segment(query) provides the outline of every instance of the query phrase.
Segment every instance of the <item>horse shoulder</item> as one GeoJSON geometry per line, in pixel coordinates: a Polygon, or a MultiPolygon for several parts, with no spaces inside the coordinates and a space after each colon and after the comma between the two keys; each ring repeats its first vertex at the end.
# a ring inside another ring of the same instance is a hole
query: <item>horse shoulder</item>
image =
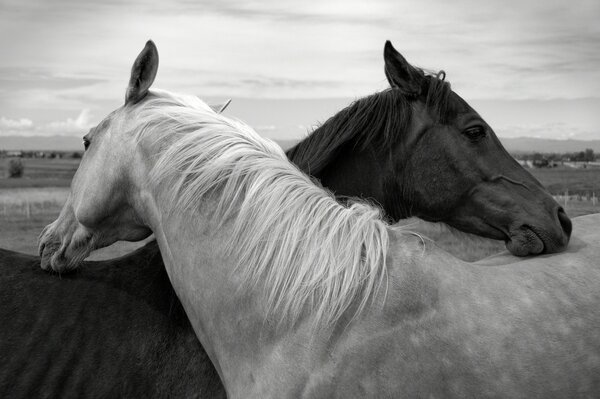
{"type": "Polygon", "coordinates": [[[436,387],[437,374],[428,369],[439,370],[439,347],[447,347],[437,341],[431,333],[443,329],[446,321],[439,313],[441,280],[435,268],[424,264],[425,260],[423,242],[417,236],[402,234],[390,234],[390,247],[387,258],[387,275],[382,286],[372,304],[354,321],[345,328],[341,327],[334,334],[328,357],[319,366],[314,368],[306,383],[302,397],[310,398],[333,397],[345,398],[419,396],[423,393],[420,387],[436,387]],[[432,350],[424,350],[429,345],[432,350]]]}

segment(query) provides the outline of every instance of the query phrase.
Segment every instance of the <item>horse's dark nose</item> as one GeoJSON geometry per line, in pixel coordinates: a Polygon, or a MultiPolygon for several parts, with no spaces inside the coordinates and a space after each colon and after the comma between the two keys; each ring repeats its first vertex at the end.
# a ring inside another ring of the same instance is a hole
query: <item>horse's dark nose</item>
{"type": "Polygon", "coordinates": [[[569,239],[572,231],[572,223],[562,207],[558,208],[557,216],[560,223],[563,231],[567,238],[567,240],[569,239]]]}

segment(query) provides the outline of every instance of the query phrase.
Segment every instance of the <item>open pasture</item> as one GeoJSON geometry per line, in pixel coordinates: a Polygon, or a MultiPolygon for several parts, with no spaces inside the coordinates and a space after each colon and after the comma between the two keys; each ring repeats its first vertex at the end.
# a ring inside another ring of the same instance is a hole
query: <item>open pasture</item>
{"type": "Polygon", "coordinates": [[[8,165],[11,158],[0,158],[0,188],[37,187],[69,187],[71,180],[79,165],[79,159],[57,159],[35,158],[22,158],[21,161],[24,166],[23,178],[8,178],[8,165]]]}
{"type": "Polygon", "coordinates": [[[588,194],[596,193],[596,196],[600,196],[600,168],[585,168],[577,169],[566,167],[558,167],[554,168],[534,168],[528,169],[547,189],[552,195],[562,195],[567,191],[571,194],[580,195],[584,196],[588,194]]]}

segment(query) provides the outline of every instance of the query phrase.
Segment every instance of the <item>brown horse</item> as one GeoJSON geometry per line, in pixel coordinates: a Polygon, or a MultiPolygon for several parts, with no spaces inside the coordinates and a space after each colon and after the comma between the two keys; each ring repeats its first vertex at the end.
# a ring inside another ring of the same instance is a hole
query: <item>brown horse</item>
{"type": "Polygon", "coordinates": [[[40,270],[40,258],[0,249],[0,347],[0,398],[191,398],[219,398],[225,396],[222,385],[213,366],[196,337],[166,275],[158,247],[154,241],[141,249],[121,259],[99,262],[84,262],[87,268],[76,273],[65,274],[58,278],[40,270]]]}
{"type": "Polygon", "coordinates": [[[382,206],[391,222],[410,216],[417,216],[426,220],[446,223],[460,230],[495,239],[504,240],[510,252],[519,256],[562,251],[567,245],[571,229],[570,221],[562,209],[540,184],[507,153],[490,127],[466,102],[450,89],[443,72],[435,76],[425,75],[423,71],[412,66],[387,42],[384,49],[385,71],[392,88],[359,100],[333,117],[306,139],[287,152],[288,157],[304,171],[319,178],[323,185],[338,195],[367,198],[382,206]]]}

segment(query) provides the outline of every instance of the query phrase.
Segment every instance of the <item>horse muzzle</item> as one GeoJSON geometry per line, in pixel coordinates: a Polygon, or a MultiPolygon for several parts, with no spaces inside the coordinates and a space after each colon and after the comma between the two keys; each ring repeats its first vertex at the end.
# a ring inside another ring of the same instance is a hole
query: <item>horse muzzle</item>
{"type": "Polygon", "coordinates": [[[522,256],[557,253],[565,250],[569,242],[572,229],[572,223],[562,208],[558,207],[555,215],[555,219],[547,223],[543,226],[537,223],[523,224],[514,229],[510,229],[505,240],[507,249],[513,254],[517,256],[522,256]]]}
{"type": "Polygon", "coordinates": [[[93,249],[93,236],[85,231],[76,230],[72,233],[60,238],[54,231],[55,225],[51,224],[45,228],[39,240],[39,245],[38,249],[41,260],[41,267],[43,270],[52,271],[63,273],[71,271],[77,268],[93,249]]]}

